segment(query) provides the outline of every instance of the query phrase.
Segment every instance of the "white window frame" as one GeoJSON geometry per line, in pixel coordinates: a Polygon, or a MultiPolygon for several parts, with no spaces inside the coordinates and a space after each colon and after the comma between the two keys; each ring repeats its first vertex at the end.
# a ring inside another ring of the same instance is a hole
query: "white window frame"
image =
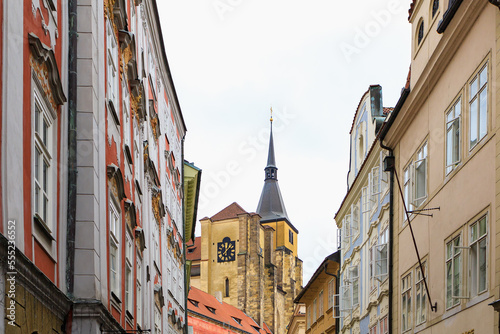
{"type": "Polygon", "coordinates": [[[471,150],[488,134],[488,110],[489,106],[488,95],[488,63],[487,61],[474,76],[468,84],[469,100],[469,147],[471,150]],[[485,105],[485,111],[481,106],[481,99],[484,99],[485,105]]]}
{"type": "Polygon", "coordinates": [[[461,160],[461,141],[462,133],[461,108],[461,97],[459,97],[454,103],[452,107],[448,111],[446,115],[446,146],[445,160],[446,174],[448,174],[455,169],[461,160]]]}
{"type": "Polygon", "coordinates": [[[359,303],[359,265],[353,265],[355,266],[350,266],[348,269],[348,278],[350,283],[352,287],[352,306],[355,307],[360,304],[359,303]]]}
{"type": "Polygon", "coordinates": [[[139,253],[137,253],[137,261],[136,284],[136,319],[137,325],[141,326],[143,325],[142,321],[143,317],[142,311],[143,301],[143,294],[142,290],[143,286],[142,280],[143,278],[142,263],[142,259],[139,253]]]}
{"type": "Polygon", "coordinates": [[[402,281],[401,302],[401,329],[403,333],[412,329],[412,273],[410,272],[402,278],[401,283],[402,281]]]}
{"type": "Polygon", "coordinates": [[[379,329],[379,334],[387,334],[389,333],[388,320],[388,315],[386,315],[380,319],[379,321],[379,325],[380,331],[379,329]]]}
{"type": "Polygon", "coordinates": [[[155,305],[154,310],[154,326],[155,334],[160,334],[162,333],[161,326],[161,312],[158,307],[159,306],[155,305]]]}
{"type": "Polygon", "coordinates": [[[445,252],[445,291],[446,301],[445,306],[447,310],[460,304],[460,299],[465,299],[469,297],[460,296],[459,294],[463,292],[463,259],[462,252],[465,247],[462,246],[463,242],[463,237],[461,233],[452,238],[451,240],[446,243],[445,252]],[[457,269],[458,271],[458,279],[454,273],[457,269]],[[451,276],[448,275],[449,267],[451,268],[451,276]],[[454,293],[458,290],[458,294],[454,293]]]}
{"type": "Polygon", "coordinates": [[[113,199],[110,199],[109,204],[109,219],[110,241],[110,264],[109,268],[110,272],[110,290],[119,300],[121,295],[121,284],[120,271],[121,247],[120,243],[121,237],[121,213],[113,199]],[[114,261],[117,263],[114,266],[114,261]]]}
{"type": "Polygon", "coordinates": [[[350,223],[351,231],[351,238],[352,240],[356,239],[359,235],[360,231],[360,212],[359,205],[354,203],[351,207],[351,225],[350,223]]]}
{"type": "Polygon", "coordinates": [[[489,250],[488,239],[488,215],[483,215],[482,217],[474,221],[469,227],[469,276],[470,280],[469,285],[470,296],[473,297],[482,294],[488,290],[488,254],[489,250]],[[481,258],[484,257],[484,274],[481,275],[481,258]],[[481,290],[481,284],[479,279],[482,275],[484,282],[484,286],[481,290]],[[484,249],[482,256],[480,250],[478,253],[478,249],[484,249]],[[481,223],[484,223],[484,229],[482,232],[481,223]],[[476,226],[479,226],[475,233],[474,231],[476,226]]]}
{"type": "Polygon", "coordinates": [[[133,282],[134,270],[133,263],[134,257],[134,250],[133,239],[130,232],[127,227],[127,230],[125,234],[126,238],[125,251],[125,310],[129,312],[133,317],[134,311],[134,286],[133,282]]]}
{"type": "Polygon", "coordinates": [[[33,81],[33,117],[33,171],[32,175],[33,185],[33,215],[43,226],[46,231],[52,235],[55,228],[53,218],[55,210],[54,191],[55,187],[54,183],[56,179],[54,173],[57,171],[53,167],[53,156],[56,148],[57,128],[55,125],[56,115],[54,111],[47,105],[39,88],[37,83],[33,81]]]}
{"type": "Polygon", "coordinates": [[[335,282],[333,278],[329,281],[328,286],[328,309],[332,308],[334,305],[335,287],[335,282]]]}
{"type": "Polygon", "coordinates": [[[324,294],[322,289],[319,293],[318,298],[318,318],[322,316],[324,312],[324,294]]]}
{"type": "Polygon", "coordinates": [[[386,228],[380,233],[378,243],[374,248],[375,265],[374,266],[375,273],[374,277],[380,282],[384,281],[388,276],[388,251],[389,243],[388,234],[388,228],[386,228]]]}
{"type": "Polygon", "coordinates": [[[413,164],[413,168],[414,170],[413,174],[414,178],[413,187],[413,193],[414,195],[413,206],[418,207],[426,200],[428,191],[427,187],[428,173],[428,163],[427,159],[428,155],[428,145],[426,141],[417,152],[416,160],[413,164]],[[423,179],[422,184],[424,188],[423,193],[419,198],[418,192],[419,188],[419,175],[422,175],[418,173],[419,168],[423,168],[423,179]]]}
{"type": "Polygon", "coordinates": [[[424,278],[427,278],[427,261],[423,261],[422,266],[424,270],[423,276],[419,266],[416,267],[415,271],[415,325],[417,326],[426,322],[427,308],[427,293],[424,282],[424,278]]]}
{"type": "Polygon", "coordinates": [[[372,204],[372,209],[376,209],[378,201],[378,196],[381,192],[380,177],[380,168],[381,167],[377,166],[372,168],[370,175],[371,175],[370,180],[371,180],[370,191],[371,195],[370,197],[372,204]]]}
{"type": "Polygon", "coordinates": [[[114,29],[110,22],[109,18],[106,23],[107,31],[107,99],[112,102],[116,115],[119,115],[119,106],[118,102],[119,98],[119,69],[118,48],[118,44],[116,38],[114,29]]]}

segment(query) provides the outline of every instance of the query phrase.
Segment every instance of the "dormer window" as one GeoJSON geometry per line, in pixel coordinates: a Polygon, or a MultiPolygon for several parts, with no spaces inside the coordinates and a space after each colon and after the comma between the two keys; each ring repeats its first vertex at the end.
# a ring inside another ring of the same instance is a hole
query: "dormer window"
{"type": "Polygon", "coordinates": [[[434,17],[438,11],[439,9],[439,0],[434,0],[432,6],[432,18],[434,18],[434,17]]]}
{"type": "Polygon", "coordinates": [[[418,45],[420,45],[422,40],[423,40],[424,34],[424,23],[425,22],[421,21],[418,28],[418,35],[417,39],[418,41],[418,45]]]}

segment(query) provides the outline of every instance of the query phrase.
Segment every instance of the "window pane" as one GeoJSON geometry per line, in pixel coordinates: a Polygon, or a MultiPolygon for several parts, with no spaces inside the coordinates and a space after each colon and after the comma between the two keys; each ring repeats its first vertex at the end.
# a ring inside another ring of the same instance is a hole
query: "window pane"
{"type": "Polygon", "coordinates": [[[43,134],[42,138],[44,146],[48,146],[47,138],[48,132],[48,126],[45,119],[43,119],[43,134]]]}
{"type": "Polygon", "coordinates": [[[482,235],[486,234],[486,216],[479,221],[479,236],[484,236],[482,235]]]}
{"type": "Polygon", "coordinates": [[[452,304],[452,265],[451,261],[446,263],[446,306],[447,308],[451,306],[452,304]]]}
{"type": "Polygon", "coordinates": [[[39,133],[40,131],[39,126],[40,128],[39,120],[40,122],[40,110],[38,104],[35,103],[35,132],[39,133]]]}
{"type": "Polygon", "coordinates": [[[478,226],[479,224],[477,223],[473,225],[472,224],[471,231],[471,242],[472,242],[476,241],[478,236],[477,234],[478,230],[478,226]]]}
{"type": "Polygon", "coordinates": [[[483,70],[480,72],[479,77],[480,78],[479,83],[479,87],[483,87],[487,82],[488,78],[487,79],[487,75],[488,77],[487,70],[488,72],[487,67],[486,65],[483,70]]]}
{"type": "Polygon", "coordinates": [[[47,192],[48,190],[48,185],[47,181],[48,175],[48,166],[44,159],[43,166],[43,177],[42,188],[44,192],[47,192]]]}
{"type": "Polygon", "coordinates": [[[35,212],[39,214],[40,214],[39,206],[40,200],[40,190],[38,184],[36,184],[35,187],[35,212]]]}
{"type": "Polygon", "coordinates": [[[36,149],[35,156],[35,165],[34,169],[35,175],[35,180],[38,182],[40,182],[39,168],[40,168],[40,156],[41,154],[37,147],[36,149]]]}
{"type": "Polygon", "coordinates": [[[461,255],[458,255],[453,261],[453,292],[454,296],[460,296],[460,291],[461,279],[460,275],[461,261],[461,255]]]}
{"type": "Polygon", "coordinates": [[[479,125],[479,137],[480,139],[484,137],[486,135],[487,131],[487,103],[488,105],[487,96],[487,88],[485,88],[480,94],[480,105],[479,116],[480,120],[479,125]]]}
{"type": "Polygon", "coordinates": [[[486,290],[486,283],[487,279],[486,270],[486,259],[487,255],[486,248],[486,239],[487,238],[483,239],[479,242],[479,278],[478,276],[479,281],[479,285],[478,292],[482,292],[482,291],[486,290]]]}
{"type": "Polygon", "coordinates": [[[454,109],[455,113],[455,117],[458,117],[461,113],[461,100],[459,99],[455,105],[454,109]]]}
{"type": "Polygon", "coordinates": [[[46,224],[48,224],[47,215],[48,203],[48,199],[44,194],[43,199],[43,209],[42,218],[46,224]]]}
{"type": "Polygon", "coordinates": [[[420,160],[422,161],[417,161],[416,164],[415,173],[416,181],[415,185],[416,187],[415,191],[416,199],[415,205],[418,206],[422,203],[422,199],[426,196],[426,160],[420,160]]]}
{"type": "Polygon", "coordinates": [[[477,105],[478,100],[476,99],[471,103],[470,108],[470,145],[471,147],[475,145],[477,143],[478,139],[478,121],[477,117],[478,117],[477,105]]]}
{"type": "Polygon", "coordinates": [[[470,85],[470,96],[469,94],[471,101],[474,98],[478,91],[478,85],[477,76],[472,82],[470,85]]]}
{"type": "Polygon", "coordinates": [[[470,281],[471,295],[473,296],[477,295],[478,271],[477,273],[478,262],[477,264],[478,258],[478,252],[477,248],[479,244],[475,243],[470,246],[470,277],[471,283],[470,281]]]}

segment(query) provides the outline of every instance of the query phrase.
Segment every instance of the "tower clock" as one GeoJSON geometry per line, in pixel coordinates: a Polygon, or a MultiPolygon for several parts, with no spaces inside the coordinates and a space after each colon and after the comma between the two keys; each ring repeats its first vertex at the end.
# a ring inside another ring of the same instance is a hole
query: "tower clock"
{"type": "Polygon", "coordinates": [[[222,241],[217,244],[217,258],[218,262],[227,262],[234,261],[235,259],[235,241],[231,241],[230,237],[225,237],[222,241]]]}

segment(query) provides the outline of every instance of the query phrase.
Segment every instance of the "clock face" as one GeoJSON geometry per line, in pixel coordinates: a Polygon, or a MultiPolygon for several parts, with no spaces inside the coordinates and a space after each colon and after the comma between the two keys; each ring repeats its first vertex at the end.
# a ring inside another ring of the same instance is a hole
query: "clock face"
{"type": "Polygon", "coordinates": [[[225,237],[222,241],[217,244],[217,256],[218,262],[225,262],[234,261],[235,259],[235,241],[231,241],[230,237],[225,237]]]}

